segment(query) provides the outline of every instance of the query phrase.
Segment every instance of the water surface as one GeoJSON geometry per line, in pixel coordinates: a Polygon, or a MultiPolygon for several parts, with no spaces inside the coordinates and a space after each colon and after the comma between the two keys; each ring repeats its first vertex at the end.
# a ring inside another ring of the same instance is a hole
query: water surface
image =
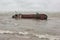
{"type": "Polygon", "coordinates": [[[43,20],[29,19],[17,19],[19,20],[13,19],[11,18],[12,14],[11,15],[7,14],[0,14],[0,40],[60,40],[60,22],[59,13],[57,17],[55,14],[55,17],[53,13],[52,16],[48,14],[49,18],[48,16],[48,20],[43,20]]]}

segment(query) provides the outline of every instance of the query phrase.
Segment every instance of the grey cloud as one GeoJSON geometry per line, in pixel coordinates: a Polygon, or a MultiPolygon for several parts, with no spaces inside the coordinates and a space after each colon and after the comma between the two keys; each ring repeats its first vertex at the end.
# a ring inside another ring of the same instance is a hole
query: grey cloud
{"type": "Polygon", "coordinates": [[[23,11],[29,11],[27,10],[32,11],[30,10],[35,11],[33,10],[38,11],[60,11],[60,0],[0,0],[0,10],[11,10],[9,9],[13,10],[17,10],[20,9],[21,11],[25,10],[23,11]],[[18,9],[17,9],[17,8],[18,8],[18,9]]]}

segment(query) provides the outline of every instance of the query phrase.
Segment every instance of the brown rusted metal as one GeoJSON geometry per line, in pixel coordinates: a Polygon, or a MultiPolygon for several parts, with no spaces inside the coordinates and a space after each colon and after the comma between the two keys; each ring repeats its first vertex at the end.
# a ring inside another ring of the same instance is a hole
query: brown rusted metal
{"type": "Polygon", "coordinates": [[[17,19],[23,18],[28,19],[38,19],[43,20],[47,20],[47,17],[49,17],[45,14],[16,14],[11,17],[17,19]]]}

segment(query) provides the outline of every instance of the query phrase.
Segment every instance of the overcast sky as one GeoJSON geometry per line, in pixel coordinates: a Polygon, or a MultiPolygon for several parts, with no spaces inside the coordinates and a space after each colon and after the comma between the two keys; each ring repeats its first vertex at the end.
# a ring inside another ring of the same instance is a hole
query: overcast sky
{"type": "Polygon", "coordinates": [[[19,11],[17,10],[24,11],[60,11],[60,0],[0,0],[0,11],[8,11],[6,10],[10,11],[14,11],[16,10],[19,11]]]}

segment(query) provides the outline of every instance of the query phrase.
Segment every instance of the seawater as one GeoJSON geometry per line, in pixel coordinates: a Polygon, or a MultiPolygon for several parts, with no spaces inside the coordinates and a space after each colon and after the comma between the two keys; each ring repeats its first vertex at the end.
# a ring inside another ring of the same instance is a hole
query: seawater
{"type": "Polygon", "coordinates": [[[46,15],[48,15],[48,19],[47,20],[43,20],[31,19],[14,19],[10,18],[12,17],[12,14],[0,14],[0,40],[60,40],[60,15],[59,17],[60,14],[55,15],[57,14],[50,14],[52,15],[48,14],[46,15]]]}

